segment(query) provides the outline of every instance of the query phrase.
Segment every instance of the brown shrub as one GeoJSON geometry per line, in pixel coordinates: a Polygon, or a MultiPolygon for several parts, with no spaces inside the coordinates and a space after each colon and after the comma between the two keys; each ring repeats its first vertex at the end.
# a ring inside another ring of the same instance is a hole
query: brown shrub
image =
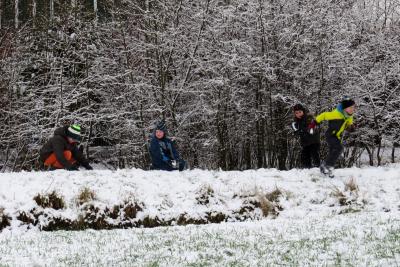
{"type": "Polygon", "coordinates": [[[197,195],[196,199],[198,204],[202,205],[206,205],[210,203],[210,198],[214,197],[214,191],[209,184],[205,186],[202,186],[197,193],[197,195]]]}
{"type": "Polygon", "coordinates": [[[359,188],[354,179],[355,178],[351,178],[350,180],[345,183],[345,191],[355,192],[357,193],[359,192],[359,188]]]}
{"type": "Polygon", "coordinates": [[[68,230],[76,230],[75,227],[75,222],[67,218],[59,217],[52,217],[50,221],[49,219],[49,223],[41,228],[44,231],[49,231],[68,230]]]}
{"type": "Polygon", "coordinates": [[[38,205],[43,208],[51,208],[57,210],[66,208],[65,207],[65,203],[63,197],[59,195],[54,191],[49,194],[43,194],[45,195],[39,194],[38,194],[33,198],[34,200],[37,204],[38,205]]]}
{"type": "Polygon", "coordinates": [[[30,225],[28,224],[36,225],[37,223],[37,217],[33,214],[35,214],[35,209],[30,210],[32,211],[27,212],[23,211],[19,211],[17,217],[16,215],[17,220],[18,220],[24,223],[30,225]]]}
{"type": "Polygon", "coordinates": [[[239,211],[240,216],[241,215],[250,213],[254,212],[255,209],[261,207],[260,202],[255,198],[249,198],[245,200],[244,200],[242,205],[239,211]]]}
{"type": "Polygon", "coordinates": [[[334,186],[331,193],[331,196],[335,197],[338,201],[341,206],[347,205],[347,198],[346,196],[338,187],[334,186]]]}
{"type": "Polygon", "coordinates": [[[207,221],[201,218],[190,218],[187,213],[184,213],[179,216],[176,222],[177,225],[186,225],[193,224],[197,225],[206,224],[207,222],[207,221]]]}
{"type": "Polygon", "coordinates": [[[275,217],[280,214],[278,213],[284,209],[279,205],[279,198],[282,194],[281,190],[277,188],[274,189],[274,190],[268,193],[262,194],[263,193],[258,193],[258,199],[260,203],[260,207],[264,216],[266,217],[270,215],[271,215],[275,217]]]}
{"type": "Polygon", "coordinates": [[[123,202],[123,203],[119,205],[115,205],[110,211],[108,214],[109,218],[115,219],[120,218],[121,221],[135,219],[137,215],[138,212],[143,211],[144,204],[139,202],[133,198],[132,199],[128,199],[123,202]]]}
{"type": "Polygon", "coordinates": [[[96,229],[96,230],[105,229],[112,229],[113,227],[114,226],[107,222],[107,214],[109,213],[109,209],[108,208],[102,209],[102,208],[91,203],[87,203],[83,205],[82,206],[82,212],[80,216],[79,217],[77,224],[79,227],[96,229]]]}
{"type": "Polygon", "coordinates": [[[271,214],[274,214],[275,212],[275,208],[274,204],[270,201],[264,196],[260,196],[259,199],[260,203],[260,207],[264,216],[266,217],[271,214]]]}
{"type": "Polygon", "coordinates": [[[232,197],[237,198],[237,197],[245,199],[240,209],[236,214],[236,219],[243,220],[247,218],[251,218],[255,217],[254,211],[257,208],[261,209],[263,216],[267,217],[270,215],[277,216],[283,208],[279,204],[279,198],[283,195],[283,191],[276,187],[273,191],[266,193],[262,192],[257,188],[255,188],[254,192],[248,192],[241,194],[236,194],[232,197]]]}
{"type": "Polygon", "coordinates": [[[7,215],[5,214],[4,210],[5,209],[0,207],[0,232],[5,228],[9,226],[10,226],[10,224],[11,218],[7,215]]]}
{"type": "Polygon", "coordinates": [[[271,202],[277,202],[279,201],[279,197],[281,196],[283,192],[279,189],[277,187],[272,191],[270,192],[265,194],[265,198],[271,202]]]}
{"type": "Polygon", "coordinates": [[[96,195],[94,191],[86,187],[85,187],[81,189],[77,197],[76,202],[78,206],[80,206],[91,201],[96,200],[96,195]]]}
{"type": "Polygon", "coordinates": [[[163,224],[162,222],[157,216],[153,218],[154,217],[146,216],[144,219],[138,222],[138,226],[142,226],[146,228],[152,228],[160,226],[164,225],[163,224]]]}
{"type": "Polygon", "coordinates": [[[353,204],[357,199],[359,195],[359,188],[353,178],[350,179],[350,180],[345,183],[345,186],[344,191],[340,190],[338,187],[334,186],[333,187],[331,194],[331,196],[335,197],[338,201],[340,206],[345,206],[353,204]],[[346,192],[350,192],[347,195],[346,192]]]}
{"type": "Polygon", "coordinates": [[[208,223],[219,223],[223,222],[227,220],[227,215],[223,213],[219,212],[207,212],[206,217],[208,223]]]}

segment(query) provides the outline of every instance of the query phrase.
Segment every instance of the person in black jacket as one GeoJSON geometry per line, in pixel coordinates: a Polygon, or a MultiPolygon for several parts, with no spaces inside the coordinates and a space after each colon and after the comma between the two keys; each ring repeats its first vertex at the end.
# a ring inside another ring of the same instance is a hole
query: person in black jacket
{"type": "Polygon", "coordinates": [[[301,155],[301,161],[304,168],[309,168],[316,167],[320,165],[320,156],[319,152],[320,148],[320,138],[318,130],[316,128],[316,124],[312,115],[308,113],[307,109],[300,104],[296,104],[293,108],[294,114],[294,122],[292,123],[292,127],[294,131],[300,138],[301,148],[302,146],[301,155]]]}
{"type": "Polygon", "coordinates": [[[157,124],[157,125],[151,139],[150,146],[150,154],[152,161],[152,170],[161,170],[170,171],[177,170],[181,171],[184,170],[186,163],[180,156],[173,143],[167,136],[167,131],[165,123],[162,121],[157,124]]]}
{"type": "Polygon", "coordinates": [[[92,170],[93,169],[90,165],[88,160],[84,156],[82,151],[78,148],[78,144],[81,140],[81,127],[78,125],[71,125],[58,128],[54,131],[54,136],[50,138],[48,142],[44,144],[40,151],[40,159],[46,168],[51,169],[79,170],[79,166],[82,166],[88,170],[92,170]]]}

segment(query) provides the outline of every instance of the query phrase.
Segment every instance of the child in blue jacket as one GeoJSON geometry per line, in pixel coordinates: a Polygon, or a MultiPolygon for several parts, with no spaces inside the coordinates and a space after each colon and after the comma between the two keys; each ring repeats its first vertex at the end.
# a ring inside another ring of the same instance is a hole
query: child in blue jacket
{"type": "Polygon", "coordinates": [[[151,139],[150,146],[150,153],[152,161],[152,170],[161,170],[170,171],[177,170],[181,171],[184,170],[186,163],[180,156],[175,147],[172,141],[167,136],[167,131],[165,123],[162,121],[157,124],[157,125],[151,139]]]}

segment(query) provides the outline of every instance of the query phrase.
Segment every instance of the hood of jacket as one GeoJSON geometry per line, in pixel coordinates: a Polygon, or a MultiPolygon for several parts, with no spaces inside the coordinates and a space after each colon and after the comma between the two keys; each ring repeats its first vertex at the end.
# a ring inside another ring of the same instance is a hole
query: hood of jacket
{"type": "Polygon", "coordinates": [[[54,135],[58,135],[63,137],[65,138],[67,137],[66,132],[66,130],[68,126],[63,126],[65,127],[61,127],[57,128],[54,132],[54,135]]]}

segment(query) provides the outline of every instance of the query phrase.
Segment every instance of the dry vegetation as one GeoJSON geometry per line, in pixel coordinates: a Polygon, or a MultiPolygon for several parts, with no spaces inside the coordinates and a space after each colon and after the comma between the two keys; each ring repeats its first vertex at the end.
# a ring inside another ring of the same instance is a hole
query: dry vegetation
{"type": "Polygon", "coordinates": [[[1,231],[5,228],[10,225],[10,222],[11,218],[7,215],[5,214],[4,209],[5,208],[0,207],[0,231],[1,231]]]}
{"type": "Polygon", "coordinates": [[[51,208],[57,210],[66,208],[65,207],[65,202],[62,196],[59,195],[54,191],[48,194],[38,194],[33,198],[37,204],[39,206],[43,208],[51,208]]]}
{"type": "Polygon", "coordinates": [[[85,187],[81,189],[76,199],[76,203],[78,206],[82,206],[83,204],[88,203],[92,201],[96,200],[96,195],[94,191],[86,187],[85,187]]]}

